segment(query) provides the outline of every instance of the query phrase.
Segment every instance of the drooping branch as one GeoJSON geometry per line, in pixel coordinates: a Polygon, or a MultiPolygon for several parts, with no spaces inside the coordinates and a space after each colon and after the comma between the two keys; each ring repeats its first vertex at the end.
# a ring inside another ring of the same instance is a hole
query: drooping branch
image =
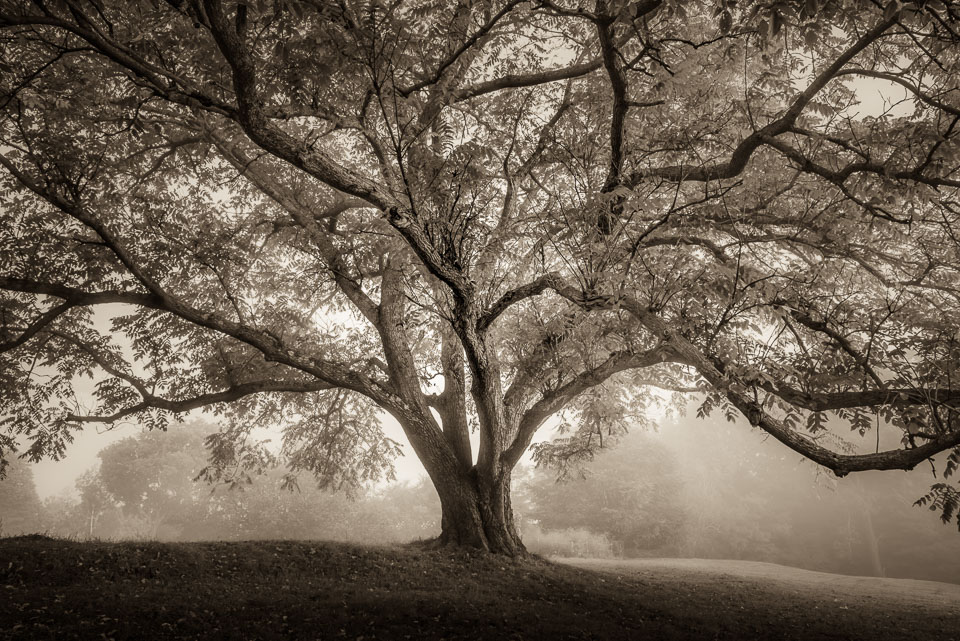
{"type": "Polygon", "coordinates": [[[4,157],[0,155],[0,164],[26,187],[58,209],[94,231],[117,258],[121,264],[150,294],[136,294],[121,292],[104,292],[94,293],[56,284],[31,283],[23,279],[6,278],[2,281],[7,289],[50,295],[72,300],[126,302],[167,311],[190,323],[228,335],[259,350],[269,360],[285,364],[310,374],[333,385],[356,391],[387,407],[403,408],[402,404],[378,382],[339,364],[297,354],[291,351],[278,339],[270,334],[192,307],[163,287],[159,281],[148,273],[120,239],[105,225],[79,205],[50,189],[41,186],[23,173],[4,157]]]}
{"type": "Polygon", "coordinates": [[[319,381],[302,381],[265,380],[238,384],[221,391],[208,393],[184,399],[166,399],[147,393],[141,402],[118,411],[108,416],[70,415],[66,417],[67,422],[85,423],[90,422],[113,423],[126,417],[145,411],[156,409],[177,413],[181,413],[217,404],[232,402],[253,394],[268,393],[301,393],[314,392],[332,389],[332,385],[319,381]]]}
{"type": "MultiPolygon", "coordinates": [[[[936,454],[960,444],[960,430],[939,437],[924,445],[909,449],[899,449],[867,454],[840,454],[824,447],[815,441],[786,426],[741,392],[736,390],[711,360],[687,339],[674,332],[661,320],[646,315],[645,324],[653,328],[658,326],[662,335],[670,336],[668,341],[679,357],[678,361],[691,365],[716,389],[722,392],[726,397],[749,421],[792,449],[841,476],[858,471],[892,469],[911,469],[917,464],[936,454]]],[[[628,309],[633,306],[628,303],[624,306],[628,309]]]]}
{"type": "MultiPolygon", "coordinates": [[[[960,430],[942,435],[916,448],[891,450],[870,454],[839,454],[789,428],[733,387],[730,380],[719,370],[713,360],[653,312],[646,309],[635,299],[625,296],[607,302],[588,300],[573,286],[564,284],[559,277],[551,277],[549,288],[546,284],[539,293],[550,289],[586,310],[623,308],[628,311],[654,336],[662,341],[653,351],[661,360],[692,366],[753,423],[792,449],[842,476],[851,472],[879,469],[908,469],[938,453],[960,445],[960,430]]],[[[863,407],[897,403],[928,404],[932,398],[942,402],[952,402],[960,397],[959,390],[901,390],[879,390],[822,395],[818,396],[794,394],[771,386],[770,390],[788,401],[792,399],[825,409],[840,409],[844,407],[863,407]]],[[[532,422],[552,407],[545,403],[537,413],[533,413],[521,433],[527,434],[536,429],[532,422]]],[[[510,449],[511,455],[519,457],[525,447],[515,440],[510,449]]]]}
{"type": "MultiPolygon", "coordinates": [[[[26,343],[55,320],[71,309],[76,306],[69,302],[64,302],[39,315],[41,316],[25,327],[17,337],[12,340],[4,342],[0,342],[0,353],[6,352],[16,348],[26,343]]],[[[2,283],[4,279],[0,277],[0,289],[3,289],[2,283]]]]}
{"type": "Polygon", "coordinates": [[[867,358],[856,349],[846,337],[832,328],[827,322],[814,319],[810,314],[800,310],[792,309],[791,316],[798,322],[809,329],[824,334],[830,338],[846,353],[852,358],[866,375],[870,377],[881,391],[887,386],[869,363],[867,358]]]}
{"type": "Polygon", "coordinates": [[[0,14],[0,29],[21,26],[45,26],[60,29],[79,37],[105,57],[121,67],[128,70],[145,83],[158,95],[173,103],[189,107],[194,107],[235,118],[236,110],[232,105],[223,102],[201,91],[188,81],[164,68],[150,63],[131,48],[120,43],[105,34],[73,4],[71,11],[77,21],[77,25],[47,13],[43,15],[16,15],[4,12],[0,14]]]}
{"type": "Polygon", "coordinates": [[[960,411],[960,389],[942,388],[888,388],[871,390],[836,392],[806,392],[795,389],[781,382],[774,384],[765,383],[758,386],[797,407],[816,412],[857,408],[859,407],[948,405],[955,411],[960,411]]]}
{"type": "MultiPolygon", "coordinates": [[[[960,188],[960,179],[953,179],[946,177],[929,176],[923,173],[923,167],[904,170],[896,170],[883,163],[875,162],[853,162],[835,170],[815,162],[808,158],[801,152],[780,139],[764,135],[760,137],[762,143],[777,150],[795,162],[801,170],[818,175],[832,183],[841,186],[852,175],[862,173],[878,175],[898,180],[911,181],[936,187],[943,186],[960,188]]],[[[896,219],[895,222],[910,222],[906,219],[896,219]]]]}
{"type": "Polygon", "coordinates": [[[96,233],[124,267],[144,288],[167,304],[173,302],[155,279],[142,268],[126,248],[120,244],[111,231],[82,207],[51,187],[42,185],[25,174],[4,156],[0,154],[0,164],[25,187],[56,208],[84,225],[96,233]]]}
{"type": "Polygon", "coordinates": [[[91,345],[70,333],[56,330],[49,330],[49,334],[58,338],[82,351],[88,355],[94,363],[111,376],[124,381],[131,386],[145,399],[151,395],[145,382],[130,373],[120,370],[118,366],[110,361],[107,356],[102,353],[91,345]]]}
{"type": "Polygon", "coordinates": [[[728,388],[725,393],[730,402],[754,425],[759,427],[790,448],[842,477],[852,472],[872,470],[888,470],[897,469],[908,470],[937,454],[960,445],[960,430],[943,435],[925,444],[909,449],[898,449],[866,454],[839,454],[820,445],[815,441],[788,427],[771,415],[762,411],[760,407],[744,395],[728,388]]]}
{"type": "Polygon", "coordinates": [[[921,101],[937,109],[956,116],[960,116],[960,108],[955,107],[936,99],[923,91],[921,87],[913,84],[901,76],[894,73],[864,69],[846,69],[837,73],[837,76],[850,75],[856,75],[884,80],[901,85],[913,94],[921,101]]]}

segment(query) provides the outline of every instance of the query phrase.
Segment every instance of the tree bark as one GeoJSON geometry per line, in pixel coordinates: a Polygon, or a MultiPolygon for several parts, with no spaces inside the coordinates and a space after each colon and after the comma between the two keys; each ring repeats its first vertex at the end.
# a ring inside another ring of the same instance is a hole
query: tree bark
{"type": "Polygon", "coordinates": [[[440,498],[442,511],[441,533],[437,541],[439,545],[467,547],[510,556],[520,556],[526,554],[526,550],[517,531],[510,499],[510,472],[498,474],[495,478],[483,478],[476,466],[468,472],[452,477],[433,479],[440,498]]]}

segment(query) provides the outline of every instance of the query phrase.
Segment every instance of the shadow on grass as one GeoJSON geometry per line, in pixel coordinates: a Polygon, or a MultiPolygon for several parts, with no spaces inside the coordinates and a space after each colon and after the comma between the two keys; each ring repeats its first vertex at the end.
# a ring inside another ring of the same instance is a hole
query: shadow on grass
{"type": "Polygon", "coordinates": [[[692,586],[677,577],[602,573],[552,563],[538,558],[512,559],[467,551],[431,550],[422,546],[362,547],[343,544],[278,541],[219,543],[81,542],[34,536],[0,539],[0,638],[33,639],[519,639],[854,638],[873,639],[902,638],[901,623],[911,621],[909,639],[944,638],[940,632],[960,630],[960,612],[932,611],[917,621],[916,609],[898,613],[885,607],[869,611],[833,610],[808,595],[793,601],[779,586],[766,593],[762,584],[746,590],[734,580],[692,586]]]}

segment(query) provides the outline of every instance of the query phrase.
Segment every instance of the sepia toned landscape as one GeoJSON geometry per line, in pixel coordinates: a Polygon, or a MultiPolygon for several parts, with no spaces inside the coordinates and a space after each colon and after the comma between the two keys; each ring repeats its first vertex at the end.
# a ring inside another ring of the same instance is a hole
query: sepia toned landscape
{"type": "Polygon", "coordinates": [[[951,639],[960,633],[960,134],[960,4],[932,0],[0,0],[0,638],[23,639],[510,639],[951,639]]]}

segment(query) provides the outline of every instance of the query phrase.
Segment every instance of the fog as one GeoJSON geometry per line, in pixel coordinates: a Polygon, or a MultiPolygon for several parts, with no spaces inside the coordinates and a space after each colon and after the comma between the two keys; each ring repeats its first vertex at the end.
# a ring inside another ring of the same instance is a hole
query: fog
{"type": "MultiPolygon", "coordinates": [[[[937,514],[912,505],[935,481],[929,466],[917,470],[861,473],[840,480],[745,424],[687,416],[662,419],[656,430],[636,430],[607,444],[587,466],[558,483],[556,472],[523,464],[514,474],[514,507],[525,544],[534,552],[552,556],[627,558],[650,557],[755,560],[842,574],[938,580],[960,583],[960,535],[955,526],[941,523],[937,514]]],[[[215,487],[193,480],[206,463],[202,437],[216,426],[195,422],[163,432],[107,436],[97,456],[89,443],[66,465],[13,463],[8,478],[0,483],[0,535],[36,532],[81,539],[153,539],[169,541],[267,539],[308,539],[380,544],[431,538],[439,533],[439,503],[429,482],[413,473],[415,459],[400,460],[401,480],[357,488],[321,489],[302,475],[295,490],[281,490],[282,470],[272,471],[239,488],[215,487]],[[74,477],[79,459],[90,468],[61,492],[40,498],[35,486],[57,487],[50,474],[74,477]]]]}

